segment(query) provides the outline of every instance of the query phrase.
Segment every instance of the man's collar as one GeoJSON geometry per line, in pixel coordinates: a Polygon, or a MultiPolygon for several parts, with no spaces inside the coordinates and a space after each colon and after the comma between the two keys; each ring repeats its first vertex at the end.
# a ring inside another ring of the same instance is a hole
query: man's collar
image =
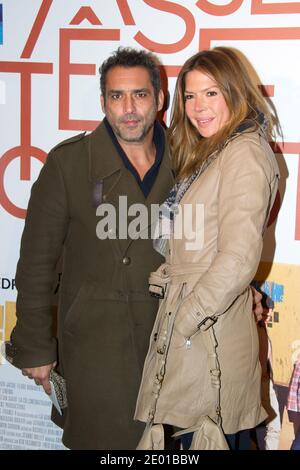
{"type": "MultiPolygon", "coordinates": [[[[124,163],[118,152],[118,145],[122,151],[123,151],[114,134],[108,122],[106,119],[91,133],[89,141],[89,155],[90,179],[95,180],[103,179],[124,168],[124,163]]],[[[159,158],[161,160],[163,156],[165,143],[164,132],[162,127],[157,120],[155,122],[154,143],[160,147],[159,158]]]]}
{"type": "Polygon", "coordinates": [[[102,123],[90,134],[89,145],[89,165],[90,179],[95,180],[104,179],[117,171],[122,169],[124,166],[109,135],[105,125],[102,123]]]}

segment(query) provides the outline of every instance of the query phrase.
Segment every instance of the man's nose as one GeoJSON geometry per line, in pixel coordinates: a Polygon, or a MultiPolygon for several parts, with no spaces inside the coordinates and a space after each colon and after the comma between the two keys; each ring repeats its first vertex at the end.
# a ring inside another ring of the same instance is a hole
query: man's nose
{"type": "Polygon", "coordinates": [[[132,113],[135,109],[135,105],[133,97],[130,95],[125,95],[124,102],[124,111],[127,113],[132,113]]]}

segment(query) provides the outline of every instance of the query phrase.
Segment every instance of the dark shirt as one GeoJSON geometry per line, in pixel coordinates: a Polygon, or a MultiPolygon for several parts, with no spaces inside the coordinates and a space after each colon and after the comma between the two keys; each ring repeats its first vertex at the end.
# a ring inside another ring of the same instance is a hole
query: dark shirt
{"type": "Polygon", "coordinates": [[[141,179],[136,169],[132,164],[124,151],[118,141],[107,119],[105,117],[103,121],[115,147],[126,168],[132,173],[135,178],[146,199],[149,194],[153,186],[155,181],[158,174],[159,168],[163,157],[165,145],[165,138],[163,129],[161,125],[156,120],[154,124],[154,129],[153,140],[156,150],[156,154],[154,163],[144,176],[145,178],[141,179]]]}

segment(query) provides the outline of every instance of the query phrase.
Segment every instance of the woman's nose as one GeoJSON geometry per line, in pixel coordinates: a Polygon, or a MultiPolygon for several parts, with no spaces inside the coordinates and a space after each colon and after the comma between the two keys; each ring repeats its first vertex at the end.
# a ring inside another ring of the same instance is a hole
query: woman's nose
{"type": "Polygon", "coordinates": [[[199,112],[200,111],[207,109],[206,103],[203,97],[196,97],[194,103],[195,111],[199,112]]]}

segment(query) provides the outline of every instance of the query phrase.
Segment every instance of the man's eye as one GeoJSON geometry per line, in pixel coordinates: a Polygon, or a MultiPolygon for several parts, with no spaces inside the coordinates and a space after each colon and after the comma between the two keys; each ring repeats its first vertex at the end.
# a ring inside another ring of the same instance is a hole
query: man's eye
{"type": "Polygon", "coordinates": [[[144,92],[140,92],[136,94],[136,97],[139,98],[145,98],[147,95],[148,94],[144,92]]]}
{"type": "Polygon", "coordinates": [[[117,100],[121,98],[121,95],[119,94],[112,94],[111,97],[113,100],[117,100]]]}

